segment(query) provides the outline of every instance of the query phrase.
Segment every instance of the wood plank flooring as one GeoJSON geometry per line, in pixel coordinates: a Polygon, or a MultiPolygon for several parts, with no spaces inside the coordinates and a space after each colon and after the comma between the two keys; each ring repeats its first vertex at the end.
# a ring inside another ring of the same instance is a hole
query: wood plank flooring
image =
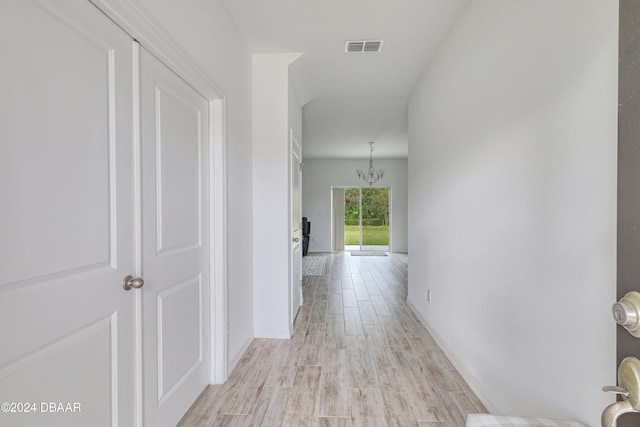
{"type": "Polygon", "coordinates": [[[487,413],[486,409],[457,372],[406,304],[407,292],[407,255],[391,254],[387,257],[354,257],[347,253],[309,254],[313,256],[323,255],[328,257],[324,276],[304,276],[303,281],[304,302],[295,321],[293,337],[289,340],[254,339],[225,384],[208,387],[181,421],[179,426],[374,426],[463,427],[468,413],[487,413]]]}

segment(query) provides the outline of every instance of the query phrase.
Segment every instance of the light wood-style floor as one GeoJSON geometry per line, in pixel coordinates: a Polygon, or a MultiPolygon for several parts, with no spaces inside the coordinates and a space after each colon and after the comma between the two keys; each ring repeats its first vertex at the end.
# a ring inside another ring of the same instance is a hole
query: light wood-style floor
{"type": "Polygon", "coordinates": [[[473,393],[406,304],[407,290],[407,255],[391,254],[387,257],[352,256],[346,253],[308,255],[328,257],[324,276],[304,276],[303,281],[304,304],[296,318],[292,340],[254,339],[225,384],[208,388],[181,421],[180,426],[384,426],[463,427],[468,413],[487,413],[486,409],[473,393]]]}

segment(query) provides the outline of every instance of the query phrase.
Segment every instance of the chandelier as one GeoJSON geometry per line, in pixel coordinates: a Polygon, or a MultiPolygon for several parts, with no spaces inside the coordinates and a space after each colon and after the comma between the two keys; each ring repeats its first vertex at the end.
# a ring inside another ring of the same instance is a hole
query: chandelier
{"type": "Polygon", "coordinates": [[[370,148],[370,153],[369,166],[368,170],[364,171],[360,169],[357,169],[358,178],[371,185],[376,182],[383,177],[384,173],[384,169],[374,169],[373,164],[372,154],[374,149],[373,146],[374,142],[369,142],[370,148]]]}

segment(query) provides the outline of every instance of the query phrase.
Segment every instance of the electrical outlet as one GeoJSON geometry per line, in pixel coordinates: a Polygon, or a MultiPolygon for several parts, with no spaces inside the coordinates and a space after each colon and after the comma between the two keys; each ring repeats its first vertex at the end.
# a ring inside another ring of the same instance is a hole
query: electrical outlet
{"type": "Polygon", "coordinates": [[[432,300],[431,290],[428,290],[427,295],[427,300],[429,304],[430,302],[431,304],[432,300]]]}

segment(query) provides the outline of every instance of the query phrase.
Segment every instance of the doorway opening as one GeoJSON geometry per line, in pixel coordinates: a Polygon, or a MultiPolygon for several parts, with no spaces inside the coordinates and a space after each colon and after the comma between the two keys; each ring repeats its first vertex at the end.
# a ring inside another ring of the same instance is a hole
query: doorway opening
{"type": "Polygon", "coordinates": [[[334,250],[344,250],[375,251],[388,252],[390,248],[390,213],[391,191],[390,187],[344,187],[333,189],[334,210],[333,214],[334,220],[334,250]]]}

